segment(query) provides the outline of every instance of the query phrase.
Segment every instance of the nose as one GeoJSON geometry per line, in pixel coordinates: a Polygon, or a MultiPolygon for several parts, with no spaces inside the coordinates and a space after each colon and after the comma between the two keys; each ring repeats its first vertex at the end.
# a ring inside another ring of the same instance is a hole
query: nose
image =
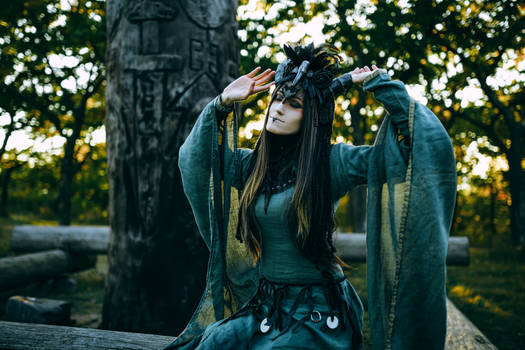
{"type": "Polygon", "coordinates": [[[280,100],[282,101],[278,101],[278,105],[276,107],[276,112],[277,112],[282,115],[283,114],[284,100],[280,100]]]}

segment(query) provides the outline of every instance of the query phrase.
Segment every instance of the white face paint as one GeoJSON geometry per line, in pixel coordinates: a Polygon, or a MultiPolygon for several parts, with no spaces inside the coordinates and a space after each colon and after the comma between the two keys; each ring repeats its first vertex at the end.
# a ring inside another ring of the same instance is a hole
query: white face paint
{"type": "Polygon", "coordinates": [[[282,92],[278,91],[272,104],[270,105],[268,119],[266,125],[266,129],[267,131],[277,135],[290,135],[299,132],[303,115],[303,93],[301,90],[294,96],[289,99],[285,99],[282,92]]]}

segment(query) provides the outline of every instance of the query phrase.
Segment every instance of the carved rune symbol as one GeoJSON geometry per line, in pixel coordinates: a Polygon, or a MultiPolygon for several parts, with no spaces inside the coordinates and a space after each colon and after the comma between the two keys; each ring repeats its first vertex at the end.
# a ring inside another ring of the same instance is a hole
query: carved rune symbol
{"type": "Polygon", "coordinates": [[[163,74],[154,72],[141,73],[136,81],[137,85],[137,102],[138,132],[142,135],[158,134],[161,130],[163,86],[162,80],[163,74]]]}
{"type": "Polygon", "coordinates": [[[196,39],[190,39],[190,69],[197,71],[205,70],[213,77],[217,76],[218,72],[219,47],[215,44],[211,43],[206,48],[204,43],[200,40],[196,39]],[[207,67],[205,66],[207,63],[207,67]]]}
{"type": "Polygon", "coordinates": [[[168,6],[163,1],[143,0],[139,0],[139,1],[131,3],[128,15],[130,22],[141,24],[140,52],[143,54],[155,54],[159,53],[160,46],[159,43],[159,20],[172,20],[176,14],[176,10],[168,6]]]}

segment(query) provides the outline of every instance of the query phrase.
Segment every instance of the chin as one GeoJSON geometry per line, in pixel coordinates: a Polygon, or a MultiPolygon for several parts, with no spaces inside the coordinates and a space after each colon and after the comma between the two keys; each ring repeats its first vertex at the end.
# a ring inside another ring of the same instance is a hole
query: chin
{"type": "Polygon", "coordinates": [[[269,125],[271,126],[266,126],[266,131],[273,134],[278,135],[291,135],[296,133],[299,131],[293,132],[289,132],[285,130],[282,130],[278,128],[273,127],[273,125],[269,125]]]}
{"type": "Polygon", "coordinates": [[[266,130],[270,133],[276,135],[287,135],[287,133],[285,132],[283,133],[282,131],[273,129],[271,128],[267,128],[266,130]]]}

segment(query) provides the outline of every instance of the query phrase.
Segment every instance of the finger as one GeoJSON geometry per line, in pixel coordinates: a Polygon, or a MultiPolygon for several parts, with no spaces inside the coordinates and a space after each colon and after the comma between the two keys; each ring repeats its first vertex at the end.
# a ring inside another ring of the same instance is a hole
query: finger
{"type": "Polygon", "coordinates": [[[255,93],[262,92],[260,91],[268,90],[271,86],[275,84],[275,82],[273,81],[269,83],[264,85],[258,86],[255,87],[253,91],[255,93]]]}
{"type": "Polygon", "coordinates": [[[364,69],[367,73],[368,72],[370,71],[370,68],[367,66],[365,66],[364,69]]]}
{"type": "Polygon", "coordinates": [[[254,81],[251,81],[250,84],[248,91],[248,95],[252,94],[254,90],[256,85],[254,81]]]}
{"type": "Polygon", "coordinates": [[[252,78],[257,82],[262,80],[266,78],[270,75],[272,71],[271,69],[267,69],[262,73],[255,77],[252,78]]]}
{"type": "Polygon", "coordinates": [[[250,78],[256,75],[256,73],[262,68],[259,66],[257,67],[249,73],[245,75],[250,78]]]}
{"type": "Polygon", "coordinates": [[[359,73],[360,69],[359,67],[356,67],[353,72],[355,73],[359,73]]]}
{"type": "Polygon", "coordinates": [[[256,80],[256,84],[259,85],[263,84],[267,82],[275,76],[275,72],[274,71],[270,71],[265,77],[256,80]]]}
{"type": "Polygon", "coordinates": [[[372,69],[375,70],[379,69],[378,68],[376,65],[372,65],[372,69]]]}

